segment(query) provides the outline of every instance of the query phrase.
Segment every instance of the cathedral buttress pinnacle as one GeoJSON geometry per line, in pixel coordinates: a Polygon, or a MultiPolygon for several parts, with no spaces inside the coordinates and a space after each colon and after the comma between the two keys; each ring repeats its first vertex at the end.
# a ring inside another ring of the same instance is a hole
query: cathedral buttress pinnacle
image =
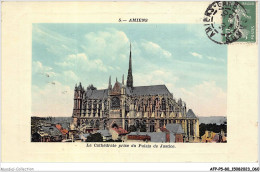
{"type": "Polygon", "coordinates": [[[111,81],[111,77],[110,75],[109,80],[108,89],[112,89],[111,81]]]}
{"type": "Polygon", "coordinates": [[[124,85],[124,75],[123,73],[122,80],[122,85],[124,85]]]}
{"type": "Polygon", "coordinates": [[[132,70],[132,66],[131,51],[131,42],[130,44],[130,48],[129,63],[128,73],[127,80],[127,87],[131,87],[132,89],[133,85],[133,81],[132,70]]]}

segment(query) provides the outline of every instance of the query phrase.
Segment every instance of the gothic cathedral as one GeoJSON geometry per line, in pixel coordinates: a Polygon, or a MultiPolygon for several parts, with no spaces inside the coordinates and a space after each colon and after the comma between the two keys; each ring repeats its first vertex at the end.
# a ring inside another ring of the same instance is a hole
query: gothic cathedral
{"type": "Polygon", "coordinates": [[[130,126],[132,126],[150,132],[156,132],[160,130],[160,128],[164,127],[169,123],[177,123],[181,125],[185,134],[185,138],[189,139],[197,139],[199,136],[199,120],[191,109],[187,110],[185,102],[180,99],[176,100],[165,85],[135,86],[133,85],[132,64],[131,44],[130,46],[129,65],[126,85],[124,81],[124,75],[122,78],[122,82],[116,81],[113,87],[111,83],[111,77],[109,77],[108,89],[98,90],[94,87],[88,87],[88,89],[84,89],[81,84],[75,86],[74,97],[74,105],[72,117],[75,128],[79,130],[84,127],[86,128],[99,129],[108,129],[112,127],[121,127],[128,131],[130,126]]]}

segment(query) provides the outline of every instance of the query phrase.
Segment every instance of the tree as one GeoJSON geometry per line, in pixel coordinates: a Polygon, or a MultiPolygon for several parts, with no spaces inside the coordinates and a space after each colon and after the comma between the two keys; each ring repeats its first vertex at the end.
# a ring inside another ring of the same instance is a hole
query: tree
{"type": "Polygon", "coordinates": [[[136,126],[132,125],[130,125],[128,129],[129,132],[133,132],[137,131],[137,130],[136,126]]]}
{"type": "Polygon", "coordinates": [[[204,135],[206,130],[209,131],[215,132],[216,133],[220,133],[222,129],[226,134],[227,130],[227,126],[226,123],[218,125],[215,123],[211,124],[213,123],[207,124],[201,123],[199,126],[200,137],[204,135]]]}
{"type": "Polygon", "coordinates": [[[40,134],[36,133],[32,134],[32,136],[31,141],[34,142],[40,142],[41,140],[40,134]]]}
{"type": "Polygon", "coordinates": [[[87,88],[87,90],[97,90],[97,88],[92,85],[94,84],[90,84],[87,88]]]}
{"type": "Polygon", "coordinates": [[[106,140],[106,142],[122,142],[122,140],[120,139],[115,140],[109,139],[110,140],[106,140]]]}
{"type": "Polygon", "coordinates": [[[96,133],[94,134],[90,134],[87,138],[87,142],[103,142],[103,139],[101,134],[100,133],[96,133]]]}
{"type": "Polygon", "coordinates": [[[205,134],[206,128],[206,124],[202,123],[199,125],[199,132],[200,138],[205,134]]]}

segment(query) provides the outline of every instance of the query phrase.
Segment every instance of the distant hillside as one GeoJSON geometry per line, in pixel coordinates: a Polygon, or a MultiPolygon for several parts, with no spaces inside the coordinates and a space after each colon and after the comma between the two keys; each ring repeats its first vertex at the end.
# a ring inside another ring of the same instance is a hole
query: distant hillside
{"type": "Polygon", "coordinates": [[[72,120],[72,117],[52,117],[52,119],[55,123],[62,122],[69,122],[69,124],[72,120]]]}
{"type": "Polygon", "coordinates": [[[199,123],[202,124],[200,123],[208,124],[212,123],[210,124],[216,123],[217,125],[224,124],[224,122],[227,122],[227,118],[224,116],[212,116],[208,117],[199,117],[199,123]]]}

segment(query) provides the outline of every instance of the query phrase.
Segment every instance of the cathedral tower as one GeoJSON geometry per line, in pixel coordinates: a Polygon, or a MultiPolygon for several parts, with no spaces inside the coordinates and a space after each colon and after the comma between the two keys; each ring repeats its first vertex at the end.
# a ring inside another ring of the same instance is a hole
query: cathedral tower
{"type": "Polygon", "coordinates": [[[80,82],[78,87],[76,83],[76,85],[74,91],[74,105],[73,112],[73,116],[75,116],[79,117],[81,115],[82,105],[82,101],[84,92],[84,88],[82,86],[80,82]]]}
{"type": "Polygon", "coordinates": [[[131,42],[130,45],[130,49],[129,62],[129,66],[127,80],[127,87],[129,87],[133,88],[133,80],[132,71],[132,67],[131,52],[131,42]]]}

